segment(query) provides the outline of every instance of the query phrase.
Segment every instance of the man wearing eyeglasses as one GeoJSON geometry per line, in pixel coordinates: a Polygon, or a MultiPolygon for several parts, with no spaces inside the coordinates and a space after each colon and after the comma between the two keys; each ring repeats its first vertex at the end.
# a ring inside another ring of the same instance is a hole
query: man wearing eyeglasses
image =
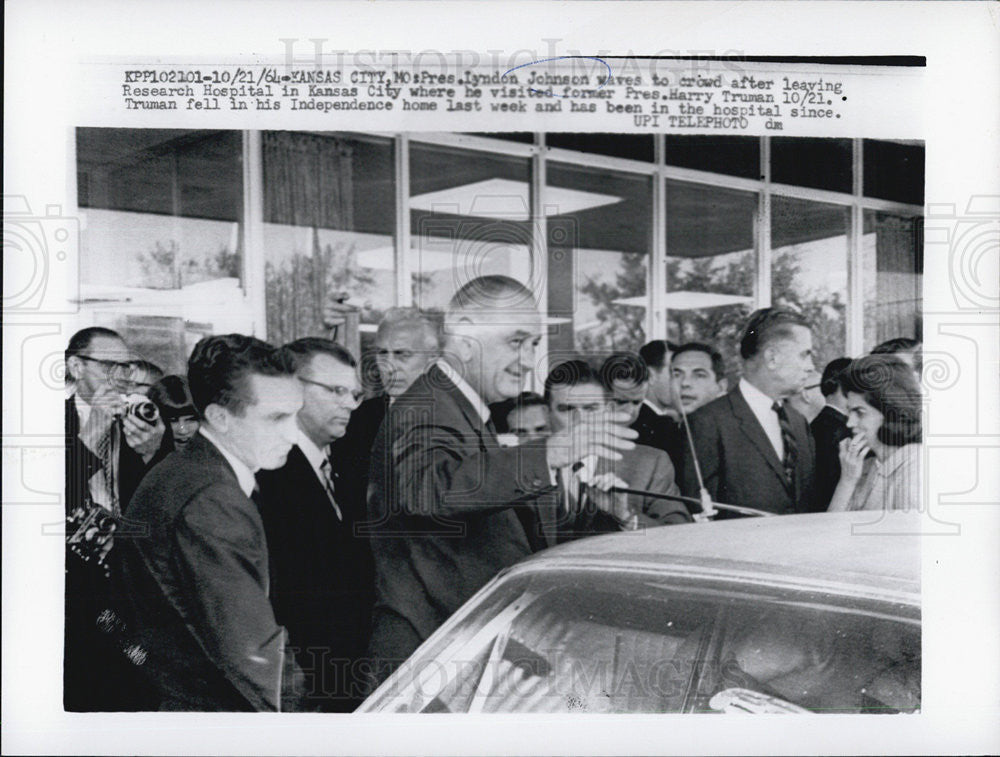
{"type": "Polygon", "coordinates": [[[266,532],[273,583],[271,600],[278,623],[286,627],[299,664],[307,675],[306,702],[326,712],[351,712],[363,696],[357,673],[368,642],[374,591],[372,558],[367,538],[355,535],[355,524],[365,516],[364,492],[358,490],[352,461],[331,453],[331,443],[342,437],[362,395],[356,361],[348,351],[331,340],[310,337],[294,341],[283,348],[290,356],[303,391],[304,404],[297,415],[298,439],[283,468],[258,472],[262,515],[266,532]]]}
{"type": "Polygon", "coordinates": [[[67,537],[75,543],[66,556],[66,605],[64,675],[64,706],[71,711],[128,710],[143,706],[133,671],[126,665],[101,618],[107,619],[111,601],[110,576],[96,563],[103,560],[110,575],[118,569],[111,534],[97,529],[81,530],[78,525],[95,506],[120,519],[127,512],[129,501],[146,472],[169,451],[163,448],[165,427],[161,419],[152,424],[124,411],[123,396],[131,392],[132,358],[124,341],[114,330],[91,326],[75,333],[65,349],[66,376],[71,392],[65,404],[65,501],[68,520],[67,537]]]}

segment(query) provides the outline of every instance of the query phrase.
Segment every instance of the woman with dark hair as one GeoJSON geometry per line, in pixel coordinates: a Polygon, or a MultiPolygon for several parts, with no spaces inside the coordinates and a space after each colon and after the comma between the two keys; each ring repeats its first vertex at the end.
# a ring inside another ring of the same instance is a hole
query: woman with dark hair
{"type": "Polygon", "coordinates": [[[847,399],[848,427],[852,435],[840,443],[841,476],[828,511],[855,510],[895,510],[916,509],[920,502],[920,470],[922,450],[921,405],[922,397],[913,373],[905,364],[889,355],[870,355],[853,361],[840,373],[839,383],[847,399]]]}
{"type": "Polygon", "coordinates": [[[183,448],[199,429],[200,423],[186,379],[177,375],[169,375],[163,377],[150,388],[148,398],[156,404],[171,432],[176,450],[183,448]]]}

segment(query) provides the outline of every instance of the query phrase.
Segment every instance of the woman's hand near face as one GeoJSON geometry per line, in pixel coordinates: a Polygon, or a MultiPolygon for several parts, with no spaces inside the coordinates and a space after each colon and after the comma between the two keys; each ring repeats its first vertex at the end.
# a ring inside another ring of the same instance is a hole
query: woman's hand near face
{"type": "Polygon", "coordinates": [[[863,469],[864,461],[870,450],[862,436],[854,436],[841,440],[839,447],[839,458],[841,466],[841,480],[845,479],[856,482],[860,477],[863,469]]]}

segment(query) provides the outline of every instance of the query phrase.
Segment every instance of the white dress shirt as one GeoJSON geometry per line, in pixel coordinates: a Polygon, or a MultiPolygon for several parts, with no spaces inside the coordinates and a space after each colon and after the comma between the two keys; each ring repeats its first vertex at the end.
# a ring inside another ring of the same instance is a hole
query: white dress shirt
{"type": "MultiPolygon", "coordinates": [[[[327,484],[327,477],[323,470],[323,463],[328,459],[327,450],[320,448],[299,428],[297,445],[311,466],[318,479],[323,484],[329,496],[330,492],[327,484]]],[[[333,496],[329,497],[339,519],[343,519],[342,513],[333,496]]],[[[334,482],[330,481],[330,487],[334,482]]]]}
{"type": "Polygon", "coordinates": [[[772,407],[774,400],[762,392],[744,378],[741,378],[738,385],[741,393],[766,434],[776,453],[779,461],[784,460],[784,448],[778,416],[772,407]]]}
{"type": "Polygon", "coordinates": [[[199,433],[215,446],[232,468],[238,480],[239,486],[244,493],[249,499],[256,487],[254,472],[248,465],[231,453],[212,431],[203,422],[199,429],[199,433]]]}

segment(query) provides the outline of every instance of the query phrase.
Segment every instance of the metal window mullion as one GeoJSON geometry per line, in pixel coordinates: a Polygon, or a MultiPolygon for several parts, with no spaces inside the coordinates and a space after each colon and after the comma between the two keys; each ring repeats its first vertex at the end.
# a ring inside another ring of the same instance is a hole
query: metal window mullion
{"type": "Polygon", "coordinates": [[[771,146],[769,137],[760,137],[760,158],[763,181],[758,199],[757,228],[755,243],[757,251],[757,266],[754,297],[755,309],[769,307],[772,301],[771,280],[772,251],[771,246],[771,221],[772,207],[771,184],[771,168],[770,164],[771,146]]]}
{"type": "Polygon", "coordinates": [[[394,254],[395,258],[395,304],[399,306],[408,306],[413,304],[412,289],[411,250],[411,227],[409,213],[410,204],[409,199],[410,187],[409,134],[399,134],[394,139],[395,226],[394,254]]]}
{"type": "Polygon", "coordinates": [[[490,153],[524,157],[529,157],[536,153],[536,145],[483,137],[467,134],[460,134],[448,132],[416,132],[407,134],[407,138],[412,142],[431,145],[475,150],[490,153]]]}
{"type": "Polygon", "coordinates": [[[649,302],[647,317],[647,340],[658,339],[667,339],[668,329],[668,314],[666,306],[667,282],[667,251],[666,175],[662,168],[665,158],[665,134],[656,134],[654,144],[654,156],[657,169],[653,175],[652,198],[653,223],[652,246],[650,261],[649,302]]]}
{"type": "MultiPolygon", "coordinates": [[[[548,298],[548,252],[547,219],[544,206],[547,176],[547,161],[544,133],[536,132],[534,138],[530,169],[530,210],[532,222],[531,251],[531,271],[536,283],[539,309],[547,321],[549,313],[548,298]]],[[[536,354],[537,365],[532,374],[532,387],[535,392],[542,393],[545,379],[548,372],[549,330],[547,326],[542,329],[539,348],[536,354]]],[[[572,277],[569,286],[573,287],[572,277]]]]}
{"type": "Polygon", "coordinates": [[[863,139],[853,139],[852,170],[854,201],[851,206],[848,252],[848,286],[845,346],[848,355],[860,355],[864,348],[864,276],[862,255],[864,212],[861,204],[863,184],[863,139]]]}
{"type": "Polygon", "coordinates": [[[548,159],[572,165],[606,169],[624,173],[633,173],[649,175],[657,171],[656,163],[646,162],[594,153],[584,153],[562,148],[547,148],[548,159]]]}
{"type": "Polygon", "coordinates": [[[243,222],[243,254],[244,296],[250,307],[252,322],[252,333],[259,338],[267,340],[266,283],[266,263],[264,239],[264,189],[262,131],[258,130],[243,130],[242,135],[243,222]]]}

